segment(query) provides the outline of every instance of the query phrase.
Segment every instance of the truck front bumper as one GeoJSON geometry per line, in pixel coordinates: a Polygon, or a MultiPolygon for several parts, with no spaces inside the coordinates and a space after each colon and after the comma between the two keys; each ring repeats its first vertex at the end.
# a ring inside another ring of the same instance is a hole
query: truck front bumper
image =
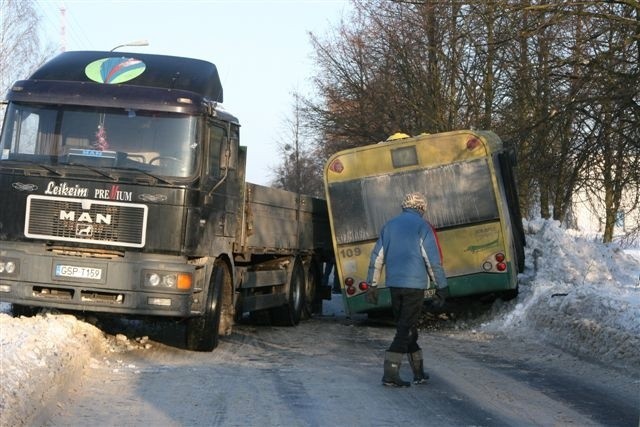
{"type": "Polygon", "coordinates": [[[0,253],[0,301],[29,306],[98,312],[161,316],[186,317],[199,314],[192,310],[202,286],[200,274],[193,265],[188,264],[184,257],[133,252],[127,252],[121,257],[94,257],[62,255],[47,249],[45,245],[16,242],[2,242],[0,253]],[[172,280],[162,280],[172,275],[191,278],[191,286],[186,290],[171,286],[172,280]],[[154,273],[160,280],[149,280],[154,273]]]}

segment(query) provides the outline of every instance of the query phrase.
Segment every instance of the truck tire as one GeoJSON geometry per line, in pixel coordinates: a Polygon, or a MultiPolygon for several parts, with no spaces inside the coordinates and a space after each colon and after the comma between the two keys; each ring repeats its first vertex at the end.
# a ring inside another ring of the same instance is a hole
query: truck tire
{"type": "Polygon", "coordinates": [[[298,324],[301,318],[305,301],[306,276],[302,264],[299,259],[296,259],[293,269],[287,297],[287,303],[283,306],[274,308],[270,310],[270,315],[272,323],[277,326],[294,326],[298,324]]]}
{"type": "Polygon", "coordinates": [[[41,308],[35,307],[18,304],[11,304],[11,311],[14,317],[31,317],[39,313],[41,308]]]}
{"type": "Polygon", "coordinates": [[[205,307],[204,315],[187,319],[186,326],[186,349],[196,351],[211,351],[216,348],[219,342],[219,329],[222,307],[223,293],[225,289],[225,285],[230,281],[230,274],[226,263],[221,260],[217,260],[214,265],[205,307]]]}
{"type": "Polygon", "coordinates": [[[321,285],[321,271],[316,261],[311,259],[307,273],[307,277],[305,281],[305,291],[303,308],[301,317],[303,321],[311,318],[313,313],[322,312],[322,299],[316,297],[317,288],[321,285]],[[319,311],[318,308],[318,303],[319,305],[319,311]]]}

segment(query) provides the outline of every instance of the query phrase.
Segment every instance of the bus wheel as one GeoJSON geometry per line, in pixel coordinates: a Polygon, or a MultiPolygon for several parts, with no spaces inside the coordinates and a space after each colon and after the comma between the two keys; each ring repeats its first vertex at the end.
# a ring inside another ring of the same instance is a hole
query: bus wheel
{"type": "Polygon", "coordinates": [[[518,285],[513,289],[509,289],[511,290],[504,291],[500,294],[500,298],[505,301],[509,301],[514,299],[518,296],[519,292],[519,287],[518,285]]]}
{"type": "Polygon", "coordinates": [[[222,307],[223,293],[230,280],[230,275],[229,270],[225,262],[221,260],[217,260],[214,266],[208,292],[204,313],[202,316],[195,317],[187,319],[186,330],[186,349],[196,351],[211,351],[218,346],[219,338],[219,330],[222,307]]]}
{"type": "Polygon", "coordinates": [[[293,269],[287,297],[287,303],[283,306],[274,308],[270,310],[271,318],[273,324],[279,326],[294,326],[298,324],[301,318],[303,307],[305,303],[305,273],[300,260],[296,259],[293,269]]]}

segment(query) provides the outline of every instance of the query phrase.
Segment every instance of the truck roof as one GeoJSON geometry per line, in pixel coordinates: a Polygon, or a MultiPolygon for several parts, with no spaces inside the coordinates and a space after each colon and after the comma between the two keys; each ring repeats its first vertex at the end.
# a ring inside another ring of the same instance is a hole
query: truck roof
{"type": "Polygon", "coordinates": [[[193,92],[216,102],[223,102],[223,91],[216,65],[209,62],[197,59],[163,55],[135,53],[102,51],[68,51],[58,55],[44,64],[30,76],[30,80],[47,80],[85,82],[99,81],[88,77],[87,67],[97,61],[113,58],[115,63],[119,59],[134,59],[142,62],[144,66],[144,71],[125,81],[131,85],[182,90],[193,92]]]}

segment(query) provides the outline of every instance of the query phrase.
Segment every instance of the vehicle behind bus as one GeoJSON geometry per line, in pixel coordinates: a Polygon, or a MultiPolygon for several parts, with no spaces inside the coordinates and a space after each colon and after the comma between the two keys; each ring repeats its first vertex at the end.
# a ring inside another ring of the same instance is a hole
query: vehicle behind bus
{"type": "MultiPolygon", "coordinates": [[[[464,130],[435,134],[424,134],[337,152],[326,162],[324,178],[338,275],[346,308],[349,313],[363,313],[389,309],[390,295],[384,283],[384,269],[379,286],[379,297],[376,305],[366,301],[366,280],[370,254],[384,223],[399,213],[403,196],[410,192],[422,192],[429,203],[424,217],[436,228],[443,255],[443,262],[452,297],[494,294],[507,298],[516,297],[518,290],[517,274],[524,268],[524,237],[513,169],[515,157],[494,132],[464,130]]],[[[431,283],[425,294],[426,300],[433,294],[435,284],[431,283]]]]}

